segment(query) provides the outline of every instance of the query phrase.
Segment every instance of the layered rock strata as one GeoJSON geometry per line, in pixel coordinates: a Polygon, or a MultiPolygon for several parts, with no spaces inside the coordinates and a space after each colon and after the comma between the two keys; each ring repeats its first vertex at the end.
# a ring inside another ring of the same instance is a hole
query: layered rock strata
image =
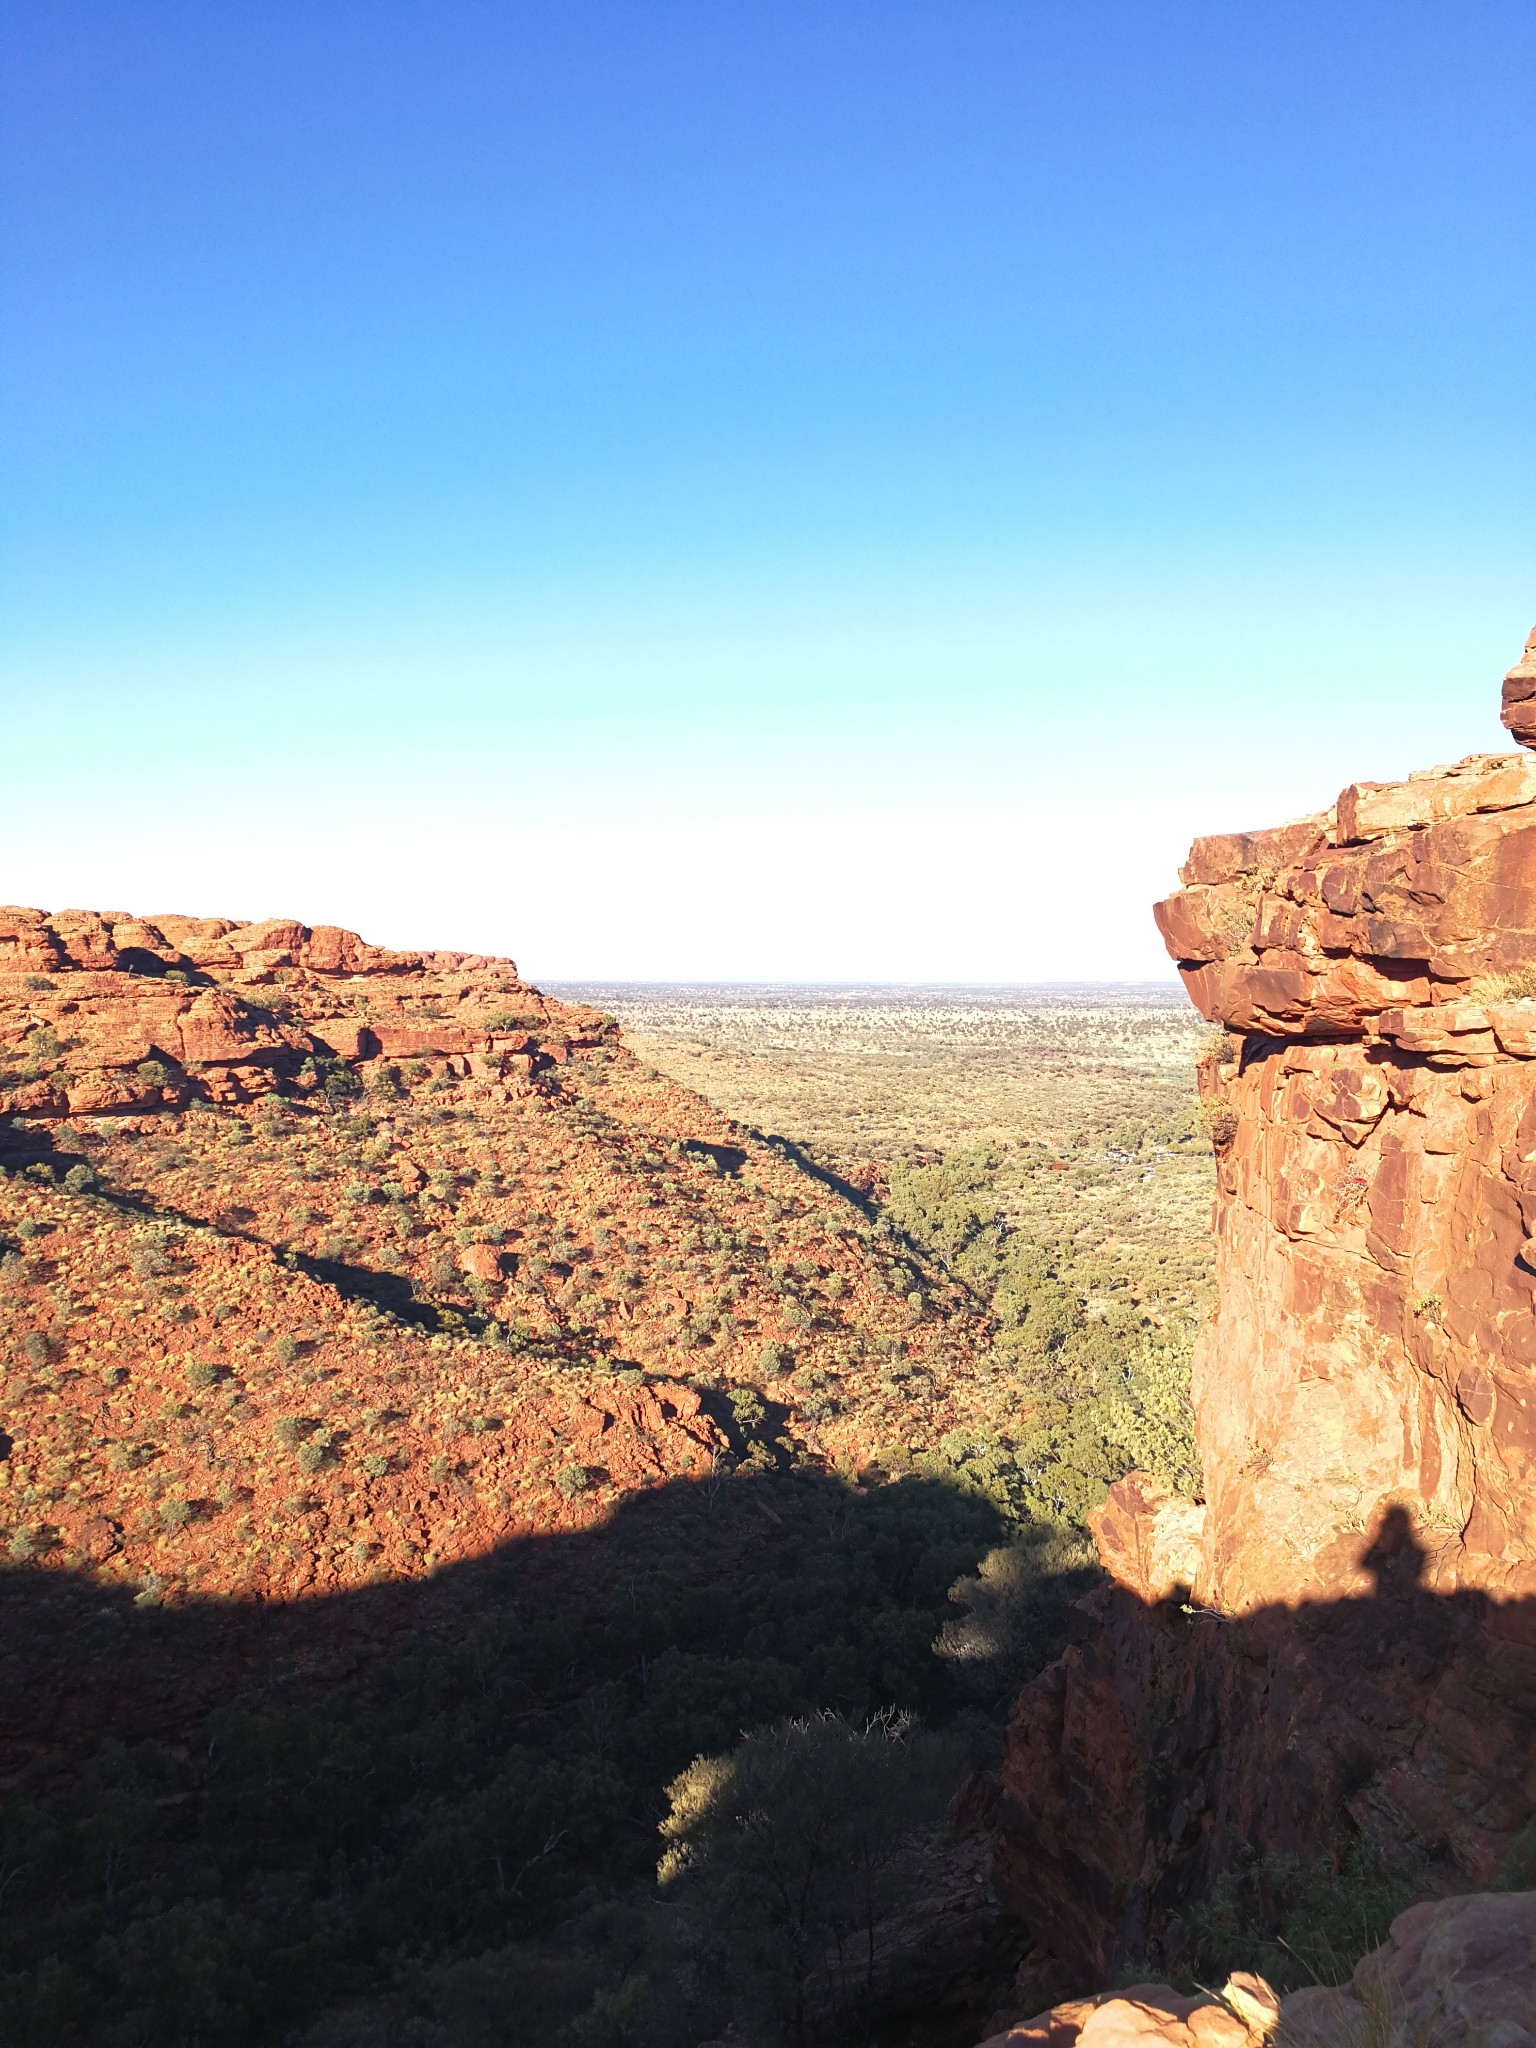
{"type": "Polygon", "coordinates": [[[0,1113],[40,1118],[137,1114],[206,1101],[232,1105],[274,1093],[303,1095],[322,1087],[327,1063],[343,1061],[366,1082],[374,1061],[437,1060],[456,1076],[518,1081],[567,1060],[574,1050],[613,1041],[616,1027],[593,1011],[548,1002],[519,978],[511,960],[454,952],[405,952],[369,945],[351,931],[278,919],[243,925],[226,919],[164,916],[152,921],[121,913],[0,908],[0,1053],[9,1054],[0,1081],[0,1113]]]}
{"type": "MultiPolygon", "coordinates": [[[[1199,1080],[1219,1168],[1215,1218],[1219,1304],[1197,1346],[1193,1392],[1205,1477],[1203,1504],[1171,1500],[1145,1478],[1121,1483],[1098,1520],[1099,1545],[1116,1583],[1091,1600],[1078,1645],[1021,1698],[1009,1739],[1001,1874],[1010,1902],[1066,1956],[1102,1976],[1133,1956],[1176,1950],[1187,1904],[1236,1855],[1316,1855],[1350,1829],[1425,1860],[1448,1884],[1488,1881],[1536,1804],[1536,1486],[1536,757],[1484,754],[1392,784],[1351,784],[1330,810],[1278,829],[1199,839],[1157,921],[1195,1003],[1214,1028],[1199,1080]]],[[[1503,692],[1509,730],[1536,747],[1536,633],[1503,692]]]]}

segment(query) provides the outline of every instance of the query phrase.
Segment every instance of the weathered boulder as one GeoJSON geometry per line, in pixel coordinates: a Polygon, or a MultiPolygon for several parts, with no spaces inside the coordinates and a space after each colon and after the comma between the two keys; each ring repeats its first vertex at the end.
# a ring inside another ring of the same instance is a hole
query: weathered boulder
{"type": "Polygon", "coordinates": [[[1311,1988],[1290,1994],[1283,2002],[1277,2048],[1532,2048],[1536,2041],[1536,1892],[1467,1895],[1415,1906],[1395,1919],[1388,1942],[1362,1960],[1346,1989],[1311,1988]]]}
{"type": "Polygon", "coordinates": [[[1536,2041],[1536,1892],[1468,1895],[1415,1906],[1395,1919],[1387,1943],[1367,1955],[1344,1988],[1308,1987],[1280,1999],[1262,1979],[1236,1972],[1218,1992],[1179,1993],[1162,1984],[1142,1985],[1061,2004],[990,2037],[984,2048],[1489,2048],[1531,2048],[1536,2041]]]}
{"type": "Polygon", "coordinates": [[[1262,2048],[1272,2037],[1280,2017],[1280,2002],[1264,1980],[1242,1971],[1233,1975],[1219,1993],[1202,1991],[1185,1996],[1162,1984],[1140,1985],[1056,2006],[991,2037],[983,2048],[1262,2048]]]}
{"type": "Polygon", "coordinates": [[[491,1244],[478,1243],[461,1246],[457,1256],[458,1267],[469,1277],[488,1283],[495,1283],[501,1279],[503,1272],[502,1256],[491,1244]]]}

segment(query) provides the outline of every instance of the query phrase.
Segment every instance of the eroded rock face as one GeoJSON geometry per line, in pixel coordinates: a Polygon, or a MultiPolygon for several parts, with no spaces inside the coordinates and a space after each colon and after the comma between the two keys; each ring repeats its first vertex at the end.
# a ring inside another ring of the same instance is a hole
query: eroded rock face
{"type": "MultiPolygon", "coordinates": [[[[1326,816],[1274,833],[1195,843],[1181,889],[1157,913],[1196,1006],[1225,1031],[1201,1071],[1218,1151],[1218,1308],[1201,1340],[1195,1390],[1208,1503],[1195,1597],[1226,1609],[1364,1589],[1361,1534],[1394,1501],[1419,1525],[1431,1585],[1536,1593],[1536,1256],[1536,987],[1520,977],[1536,965],[1536,757],[1476,757],[1393,786],[1353,785],[1326,816]]],[[[1508,683],[1536,694],[1536,642],[1508,683]]]]}
{"type": "Polygon", "coordinates": [[[454,952],[403,952],[370,945],[353,932],[277,918],[254,925],[177,916],[142,919],[116,912],[45,911],[0,906],[0,1116],[113,1116],[180,1108],[198,1100],[233,1105],[273,1093],[302,1094],[323,1086],[325,1063],[340,1060],[367,1073],[370,1063],[404,1059],[445,1062],[451,1072],[515,1084],[613,1036],[612,1024],[579,1007],[548,1002],[519,978],[513,961],[454,952]]]}
{"type": "MultiPolygon", "coordinates": [[[[1484,755],[1392,785],[1352,784],[1329,812],[1274,830],[1199,840],[1157,920],[1196,1006],[1218,1028],[1200,1073],[1217,1159],[1217,1307],[1196,1350],[1194,1400],[1206,1482],[1203,1508],[1166,1498],[1140,1476],[1121,1483],[1099,1518],[1100,1551],[1118,1583],[1091,1600],[1081,1641],[1019,1701],[1005,1769],[1004,1891],[1039,1935],[1099,1974],[1177,1937],[1179,1912],[1242,1843],[1258,1853],[1318,1854],[1343,1823],[1440,1858],[1449,1882],[1488,1881],[1536,1801],[1531,1719],[1536,1696],[1536,806],[1536,758],[1484,755]]],[[[1536,634],[1505,686],[1505,723],[1536,746],[1536,634]]]]}

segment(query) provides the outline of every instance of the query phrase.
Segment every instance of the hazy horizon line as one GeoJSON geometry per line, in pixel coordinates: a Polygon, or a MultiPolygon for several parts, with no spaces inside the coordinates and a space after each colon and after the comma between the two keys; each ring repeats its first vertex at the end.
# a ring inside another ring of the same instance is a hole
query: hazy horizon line
{"type": "Polygon", "coordinates": [[[750,978],[744,979],[632,978],[596,975],[540,976],[537,986],[552,989],[596,988],[646,990],[673,989],[708,990],[886,991],[891,990],[953,993],[1034,990],[1127,990],[1187,994],[1177,979],[1124,979],[1045,978],[1012,981],[840,980],[750,978]]]}

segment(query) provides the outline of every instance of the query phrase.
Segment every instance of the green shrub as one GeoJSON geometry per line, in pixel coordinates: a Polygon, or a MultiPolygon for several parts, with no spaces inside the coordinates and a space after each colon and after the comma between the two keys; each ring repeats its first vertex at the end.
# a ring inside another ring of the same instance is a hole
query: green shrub
{"type": "Polygon", "coordinates": [[[349,1066],[339,1060],[328,1064],[323,1081],[323,1091],[330,1102],[338,1103],[355,1099],[363,1094],[363,1084],[349,1066]]]}
{"type": "Polygon", "coordinates": [[[1422,1850],[1402,1849],[1389,1862],[1368,1838],[1357,1835],[1332,1858],[1244,1857],[1225,1869],[1188,1916],[1189,1955],[1184,1974],[1199,1982],[1219,1982],[1239,1967],[1256,1971],[1283,1992],[1312,1983],[1343,1983],[1366,1953],[1386,1941],[1393,1919],[1431,1887],[1432,1874],[1422,1850]]]}
{"type": "Polygon", "coordinates": [[[737,1423],[745,1431],[749,1431],[763,1421],[766,1411],[763,1401],[753,1389],[746,1387],[736,1387],[730,1391],[727,1398],[737,1423]]]}
{"type": "Polygon", "coordinates": [[[1065,1648],[1071,1608],[1102,1576],[1090,1538],[1074,1526],[1026,1525],[1011,1542],[988,1553],[973,1576],[962,1577],[951,1587],[949,1598],[964,1616],[944,1623],[934,1647],[966,1692],[988,1706],[1004,1712],[1020,1690],[1065,1648]]]}

